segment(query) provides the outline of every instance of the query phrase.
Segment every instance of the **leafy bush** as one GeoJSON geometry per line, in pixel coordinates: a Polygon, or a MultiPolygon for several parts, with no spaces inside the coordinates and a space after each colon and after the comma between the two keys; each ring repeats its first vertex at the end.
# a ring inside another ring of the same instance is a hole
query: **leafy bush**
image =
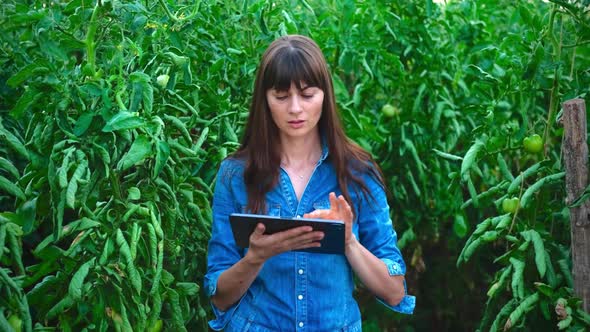
{"type": "Polygon", "coordinates": [[[280,34],[295,33],[310,35],[322,48],[332,71],[340,110],[349,135],[374,155],[384,171],[391,194],[392,216],[408,266],[408,287],[419,300],[414,317],[395,315],[376,303],[361,286],[357,292],[367,330],[496,330],[509,324],[525,330],[554,330],[557,323],[573,329],[589,323],[571,289],[568,212],[563,200],[563,173],[559,151],[562,131],[555,122],[561,102],[577,96],[588,99],[590,58],[587,2],[453,1],[442,7],[427,1],[392,2],[312,1],[146,1],[56,2],[8,0],[0,4],[0,138],[0,327],[21,319],[26,330],[56,327],[62,330],[154,329],[205,330],[208,306],[198,288],[206,267],[206,243],[210,232],[212,184],[219,162],[236,148],[247,115],[253,75],[263,49],[280,34]],[[524,151],[522,141],[537,132],[546,144],[542,154],[524,151]],[[557,305],[566,315],[552,315],[557,305]]]}

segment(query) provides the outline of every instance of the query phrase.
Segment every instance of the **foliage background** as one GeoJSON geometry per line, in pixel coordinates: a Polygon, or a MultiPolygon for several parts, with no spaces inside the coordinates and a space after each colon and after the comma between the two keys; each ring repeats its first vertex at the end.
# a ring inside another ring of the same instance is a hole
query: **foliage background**
{"type": "Polygon", "coordinates": [[[556,121],[562,101],[577,97],[587,100],[590,83],[590,11],[587,1],[451,1],[443,7],[428,1],[175,1],[20,1],[8,0],[0,4],[0,223],[0,326],[8,330],[9,320],[21,319],[25,329],[91,330],[164,328],[174,330],[205,330],[210,311],[199,289],[205,268],[206,246],[211,220],[211,187],[218,163],[237,147],[247,113],[255,69],[264,48],[279,35],[295,32],[313,37],[322,48],[333,74],[340,111],[349,136],[371,152],[384,170],[391,194],[392,218],[407,262],[409,291],[419,299],[414,316],[396,315],[378,304],[360,285],[358,293],[366,331],[494,330],[504,327],[508,319],[519,330],[554,330],[558,323],[573,329],[590,325],[571,290],[568,214],[564,199],[560,146],[563,132],[556,121]],[[546,143],[542,153],[529,153],[521,147],[524,137],[538,132],[546,143]],[[516,215],[502,212],[502,200],[517,196],[522,204],[516,215]],[[553,309],[560,298],[570,312],[558,318],[553,309]],[[393,117],[380,112],[385,103],[396,107],[393,117]]]}

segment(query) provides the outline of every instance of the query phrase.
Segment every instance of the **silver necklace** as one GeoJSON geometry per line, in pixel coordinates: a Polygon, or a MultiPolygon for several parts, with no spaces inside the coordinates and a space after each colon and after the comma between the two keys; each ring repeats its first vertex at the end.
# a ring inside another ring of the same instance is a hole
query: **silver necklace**
{"type": "Polygon", "coordinates": [[[286,165],[282,164],[281,164],[287,173],[293,175],[299,179],[300,180],[304,180],[304,177],[306,176],[297,174],[292,170],[287,168],[286,165]]]}
{"type": "MultiPolygon", "coordinates": [[[[281,162],[281,167],[283,167],[287,173],[293,175],[299,179],[300,180],[304,180],[305,176],[306,175],[300,175],[295,173],[292,169],[288,169],[287,165],[283,162],[281,162]]],[[[306,173],[307,171],[307,167],[304,167],[303,169],[306,173]]]]}

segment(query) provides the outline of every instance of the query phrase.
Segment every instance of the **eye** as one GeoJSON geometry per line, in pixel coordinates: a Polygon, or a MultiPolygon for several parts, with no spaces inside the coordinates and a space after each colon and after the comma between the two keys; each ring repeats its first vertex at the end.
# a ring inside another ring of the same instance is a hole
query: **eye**
{"type": "Polygon", "coordinates": [[[302,94],[302,97],[306,99],[310,99],[314,97],[314,94],[302,94]]]}
{"type": "Polygon", "coordinates": [[[287,98],[287,96],[285,95],[279,95],[274,97],[276,98],[276,99],[280,101],[286,100],[287,98]]]}

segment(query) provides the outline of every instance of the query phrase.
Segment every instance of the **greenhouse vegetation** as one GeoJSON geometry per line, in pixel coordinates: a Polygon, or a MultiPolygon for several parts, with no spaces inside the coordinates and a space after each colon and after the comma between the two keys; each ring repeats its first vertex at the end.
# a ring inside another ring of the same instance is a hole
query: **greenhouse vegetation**
{"type": "Polygon", "coordinates": [[[205,331],[213,313],[201,288],[212,221],[211,202],[214,178],[220,162],[238,148],[248,111],[256,66],[266,46],[278,36],[295,33],[310,36],[321,46],[332,72],[339,111],[349,136],[373,155],[385,173],[393,221],[408,268],[406,278],[409,292],[418,298],[414,316],[399,315],[382,306],[359,284],[355,293],[362,311],[364,331],[542,331],[590,329],[590,318],[573,292],[569,210],[566,204],[562,155],[561,103],[577,97],[590,102],[590,0],[511,1],[503,0],[316,1],[312,0],[173,1],[5,0],[0,5],[0,331],[75,331],[205,331]]]}

